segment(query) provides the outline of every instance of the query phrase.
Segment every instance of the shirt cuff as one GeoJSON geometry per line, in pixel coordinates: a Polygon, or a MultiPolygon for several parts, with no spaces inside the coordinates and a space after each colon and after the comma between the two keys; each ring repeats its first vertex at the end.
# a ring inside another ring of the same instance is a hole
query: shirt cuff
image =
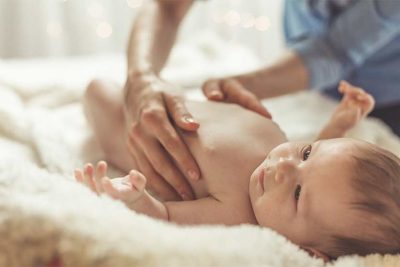
{"type": "Polygon", "coordinates": [[[296,43],[290,46],[290,48],[299,55],[308,70],[309,76],[309,89],[325,89],[334,85],[344,76],[344,67],[338,56],[334,54],[331,48],[327,46],[327,42],[318,38],[309,38],[296,43]]]}

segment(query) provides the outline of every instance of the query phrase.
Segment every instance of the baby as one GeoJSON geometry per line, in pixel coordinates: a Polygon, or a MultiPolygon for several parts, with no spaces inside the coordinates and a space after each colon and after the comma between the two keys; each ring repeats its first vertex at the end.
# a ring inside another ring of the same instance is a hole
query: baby
{"type": "Polygon", "coordinates": [[[316,141],[311,143],[289,142],[276,123],[257,114],[232,104],[186,101],[188,109],[199,122],[201,126],[195,134],[177,129],[198,163],[202,173],[202,179],[189,182],[197,199],[189,201],[162,201],[152,196],[146,189],[146,177],[135,169],[143,168],[144,163],[131,157],[124,141],[124,121],[122,107],[122,94],[115,84],[95,80],[89,85],[86,95],[86,113],[108,161],[129,173],[123,177],[111,179],[107,177],[107,164],[102,160],[95,168],[90,164],[86,164],[84,170],[75,170],[75,179],[99,194],[105,194],[122,201],[131,209],[152,217],[181,224],[215,224],[236,225],[245,223],[254,224],[273,229],[313,255],[328,260],[347,254],[400,253],[400,228],[396,226],[400,221],[400,159],[389,152],[367,142],[341,137],[371,111],[374,105],[374,99],[361,89],[342,81],[338,90],[345,95],[326,125],[320,133],[316,141]]]}

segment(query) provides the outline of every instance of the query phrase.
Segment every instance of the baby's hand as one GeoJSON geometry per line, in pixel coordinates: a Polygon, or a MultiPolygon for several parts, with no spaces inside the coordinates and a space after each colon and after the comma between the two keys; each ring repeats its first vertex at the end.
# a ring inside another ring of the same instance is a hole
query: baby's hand
{"type": "Polygon", "coordinates": [[[343,130],[347,130],[355,126],[358,122],[369,114],[373,110],[375,102],[374,98],[370,94],[366,93],[362,88],[355,87],[344,81],[341,81],[338,89],[340,93],[344,95],[341,101],[333,114],[332,119],[337,126],[342,128],[343,130]]]}
{"type": "Polygon", "coordinates": [[[143,194],[146,183],[146,179],[139,171],[131,170],[129,174],[123,177],[110,179],[110,178],[106,176],[107,172],[107,163],[101,160],[97,165],[95,171],[92,164],[89,163],[85,165],[84,170],[76,169],[74,174],[77,181],[88,187],[93,191],[98,194],[104,193],[114,198],[122,201],[128,206],[140,198],[143,194]]]}

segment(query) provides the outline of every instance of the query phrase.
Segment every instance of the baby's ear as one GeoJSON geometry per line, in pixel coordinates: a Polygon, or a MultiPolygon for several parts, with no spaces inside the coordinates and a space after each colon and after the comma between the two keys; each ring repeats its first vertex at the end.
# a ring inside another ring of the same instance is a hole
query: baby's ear
{"type": "Polygon", "coordinates": [[[307,252],[310,256],[319,258],[323,259],[324,262],[328,262],[330,261],[330,257],[327,255],[323,253],[316,249],[308,247],[302,247],[303,250],[307,251],[307,252]]]}

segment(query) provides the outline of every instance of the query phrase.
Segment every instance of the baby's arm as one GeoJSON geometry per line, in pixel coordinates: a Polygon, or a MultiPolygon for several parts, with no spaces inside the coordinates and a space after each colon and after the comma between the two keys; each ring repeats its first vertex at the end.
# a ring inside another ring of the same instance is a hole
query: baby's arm
{"type": "Polygon", "coordinates": [[[236,225],[244,223],[256,223],[255,220],[249,220],[253,215],[248,215],[245,211],[250,209],[243,209],[243,204],[247,201],[231,200],[219,200],[211,196],[191,201],[181,201],[165,202],[170,218],[170,220],[179,224],[213,224],[236,225]]]}
{"type": "Polygon", "coordinates": [[[329,121],[321,131],[318,136],[317,140],[343,137],[346,133],[348,131],[371,112],[374,106],[375,102],[373,97],[362,89],[357,87],[355,87],[344,81],[343,80],[340,84],[338,89],[344,96],[332,115],[329,121]]]}
{"type": "Polygon", "coordinates": [[[100,194],[104,193],[125,203],[131,209],[155,218],[174,222],[180,224],[215,224],[219,223],[228,224],[237,224],[240,219],[233,207],[236,205],[228,205],[212,197],[208,197],[192,201],[162,202],[151,196],[145,189],[146,179],[140,172],[132,170],[128,175],[124,177],[111,179],[106,176],[107,168],[106,162],[101,162],[97,163],[96,172],[91,164],[86,164],[84,170],[75,170],[75,176],[76,180],[92,189],[95,193],[100,194]]]}
{"type": "Polygon", "coordinates": [[[164,204],[153,197],[145,190],[146,178],[140,172],[133,170],[126,176],[117,178],[110,179],[107,175],[107,163],[101,160],[97,165],[95,171],[93,166],[90,163],[85,165],[84,170],[79,169],[75,170],[75,177],[77,181],[90,188],[94,192],[99,195],[102,194],[106,194],[125,203],[129,208],[141,213],[160,219],[168,220],[168,212],[164,204]]]}

